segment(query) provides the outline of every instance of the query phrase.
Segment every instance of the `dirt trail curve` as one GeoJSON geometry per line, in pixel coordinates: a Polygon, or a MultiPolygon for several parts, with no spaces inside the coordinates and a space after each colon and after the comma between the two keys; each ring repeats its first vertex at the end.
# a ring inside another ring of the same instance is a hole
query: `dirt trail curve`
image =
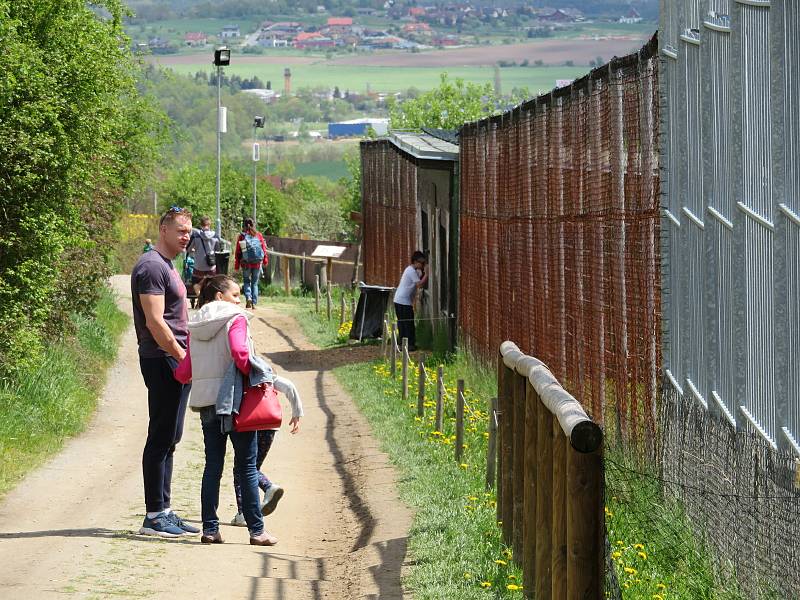
{"type": "MultiPolygon", "coordinates": [[[[118,360],[110,372],[97,414],[84,434],[68,443],[64,450],[20,483],[0,504],[0,596],[5,599],[142,597],[155,598],[307,599],[404,598],[399,581],[406,556],[406,538],[411,515],[396,497],[396,475],[370,434],[368,425],[328,370],[342,358],[341,351],[317,351],[305,341],[294,320],[268,308],[259,308],[252,325],[257,346],[280,370],[295,381],[302,395],[306,412],[301,433],[293,437],[284,430],[279,434],[264,467],[268,475],[287,489],[277,512],[266,520],[267,526],[281,541],[275,548],[249,547],[246,529],[223,525],[224,546],[202,546],[198,540],[158,540],[134,535],[142,521],[141,452],[146,430],[146,393],[138,368],[135,337],[131,329],[124,336],[118,360]]],[[[173,491],[173,507],[194,523],[200,519],[199,492],[203,455],[198,416],[188,413],[184,438],[177,450],[173,491]]],[[[235,512],[230,474],[233,456],[229,450],[221,494],[220,519],[227,523],[235,512]]],[[[113,279],[124,310],[131,310],[127,277],[113,279]]]]}

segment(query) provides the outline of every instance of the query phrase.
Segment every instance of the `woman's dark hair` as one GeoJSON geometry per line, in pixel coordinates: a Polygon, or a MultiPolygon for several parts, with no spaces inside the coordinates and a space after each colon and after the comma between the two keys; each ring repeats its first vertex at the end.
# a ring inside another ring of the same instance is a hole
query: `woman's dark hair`
{"type": "Polygon", "coordinates": [[[420,251],[416,251],[412,254],[411,261],[412,264],[418,261],[422,262],[427,263],[427,259],[426,254],[420,251]]]}
{"type": "Polygon", "coordinates": [[[227,275],[220,274],[204,278],[202,281],[198,298],[198,308],[210,302],[214,301],[217,293],[224,293],[229,290],[235,283],[234,279],[227,275]]]}
{"type": "Polygon", "coordinates": [[[243,222],[243,229],[244,231],[248,231],[254,227],[254,222],[252,218],[245,218],[243,222]]]}

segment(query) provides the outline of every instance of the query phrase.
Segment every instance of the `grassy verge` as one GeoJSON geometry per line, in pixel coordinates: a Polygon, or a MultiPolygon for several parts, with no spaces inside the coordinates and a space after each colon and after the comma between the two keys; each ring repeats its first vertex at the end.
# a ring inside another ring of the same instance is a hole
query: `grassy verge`
{"type": "Polygon", "coordinates": [[[53,344],[42,364],[32,371],[22,374],[14,380],[0,383],[0,494],[5,493],[26,473],[40,464],[60,448],[65,439],[80,432],[94,412],[98,395],[103,386],[106,368],[113,362],[117,351],[117,343],[128,322],[128,317],[118,310],[111,290],[105,290],[97,305],[94,319],[75,317],[75,336],[71,339],[53,344]]]}
{"type": "MultiPolygon", "coordinates": [[[[415,564],[405,584],[419,598],[520,598],[521,573],[509,559],[510,552],[502,543],[496,521],[494,493],[484,493],[486,449],[487,400],[497,394],[496,373],[460,352],[444,363],[433,358],[425,359],[429,371],[426,396],[433,399],[436,366],[443,365],[446,389],[444,426],[440,432],[434,429],[434,403],[427,401],[424,418],[416,417],[417,370],[410,371],[409,401],[402,402],[399,379],[392,381],[387,364],[381,362],[351,365],[335,369],[336,376],[368,419],[376,437],[401,473],[401,498],[417,512],[410,536],[410,548],[415,564]],[[455,421],[455,388],[458,378],[466,380],[467,426],[463,463],[457,464],[454,459],[455,421]]],[[[659,479],[627,466],[625,459],[609,448],[606,473],[607,498],[606,522],[615,576],[625,600],[664,600],[676,598],[740,600],[735,581],[717,581],[711,556],[690,525],[679,503],[664,498],[659,479]]],[[[328,322],[324,315],[315,315],[313,298],[271,297],[270,303],[293,314],[311,341],[321,347],[332,347],[343,342],[338,336],[338,318],[328,322]]]]}

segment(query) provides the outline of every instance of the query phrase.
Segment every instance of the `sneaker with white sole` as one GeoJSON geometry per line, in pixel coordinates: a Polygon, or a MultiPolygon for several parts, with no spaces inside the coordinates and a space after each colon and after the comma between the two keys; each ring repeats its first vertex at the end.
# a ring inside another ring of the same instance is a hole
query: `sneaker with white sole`
{"type": "Polygon", "coordinates": [[[143,524],[139,531],[139,535],[157,536],[167,538],[175,538],[184,536],[186,532],[175,524],[169,519],[167,514],[162,512],[153,518],[144,518],[143,524]]]}
{"type": "Polygon", "coordinates": [[[201,531],[199,529],[187,523],[182,519],[172,510],[167,516],[171,523],[182,530],[189,535],[198,535],[201,531]]]}
{"type": "Polygon", "coordinates": [[[273,483],[264,493],[264,500],[261,509],[262,515],[265,516],[269,515],[274,512],[278,504],[284,493],[284,489],[277,484],[273,483]]]}
{"type": "Polygon", "coordinates": [[[246,520],[241,512],[237,512],[237,513],[231,521],[231,525],[236,526],[247,526],[246,520]]]}

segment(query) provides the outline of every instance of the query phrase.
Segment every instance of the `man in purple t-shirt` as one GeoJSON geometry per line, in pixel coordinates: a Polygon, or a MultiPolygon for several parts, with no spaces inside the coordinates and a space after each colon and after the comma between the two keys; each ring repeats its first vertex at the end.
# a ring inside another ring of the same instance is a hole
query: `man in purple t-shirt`
{"type": "Polygon", "coordinates": [[[173,376],[173,371],[186,354],[188,331],[188,317],[185,287],[172,263],[173,259],[187,247],[191,233],[191,212],[174,206],[160,218],[159,239],[154,249],[143,254],[132,270],[131,283],[134,323],[139,349],[140,367],[148,392],[149,425],[142,461],[146,515],[139,534],[172,537],[199,533],[198,529],[186,523],[170,508],[173,459],[175,448],[182,436],[186,408],[191,385],[180,384],[173,376]]]}

